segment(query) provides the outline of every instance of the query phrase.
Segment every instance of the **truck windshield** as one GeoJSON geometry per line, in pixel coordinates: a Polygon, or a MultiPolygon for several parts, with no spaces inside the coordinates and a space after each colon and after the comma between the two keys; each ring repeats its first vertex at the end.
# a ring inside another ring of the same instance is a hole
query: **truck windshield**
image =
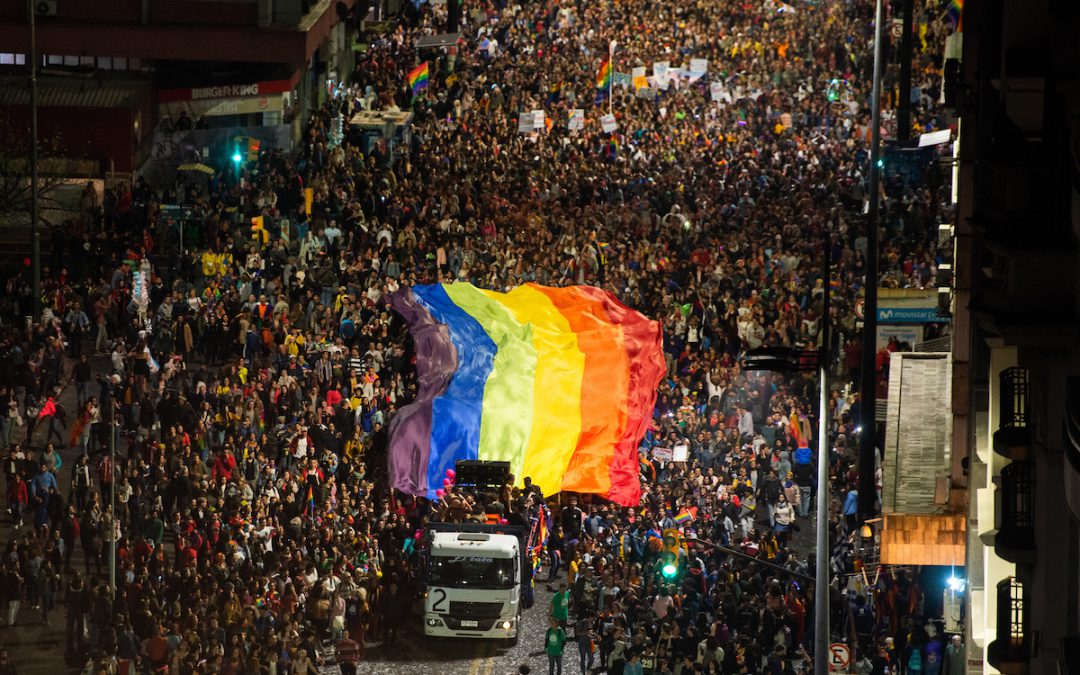
{"type": "Polygon", "coordinates": [[[514,559],[484,557],[444,556],[435,556],[430,559],[428,579],[428,585],[461,588],[498,589],[508,589],[514,586],[514,559]]]}

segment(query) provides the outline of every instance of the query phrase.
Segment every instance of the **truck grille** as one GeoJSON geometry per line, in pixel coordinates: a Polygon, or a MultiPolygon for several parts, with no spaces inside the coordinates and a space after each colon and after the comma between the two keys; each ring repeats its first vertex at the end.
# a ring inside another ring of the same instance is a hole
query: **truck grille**
{"type": "Polygon", "coordinates": [[[497,618],[500,614],[502,609],[503,603],[497,602],[455,602],[451,601],[449,607],[449,614],[457,618],[466,618],[470,619],[485,618],[497,618]]]}

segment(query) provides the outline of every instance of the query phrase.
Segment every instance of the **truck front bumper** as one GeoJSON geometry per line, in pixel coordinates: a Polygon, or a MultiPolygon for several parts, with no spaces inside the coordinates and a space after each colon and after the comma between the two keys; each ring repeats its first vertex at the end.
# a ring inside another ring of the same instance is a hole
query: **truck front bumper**
{"type": "Polygon", "coordinates": [[[496,619],[479,619],[475,620],[461,619],[445,614],[435,614],[429,613],[424,615],[424,634],[428,636],[443,637],[464,637],[498,639],[512,638],[516,636],[518,628],[518,622],[516,617],[500,617],[496,619]]]}

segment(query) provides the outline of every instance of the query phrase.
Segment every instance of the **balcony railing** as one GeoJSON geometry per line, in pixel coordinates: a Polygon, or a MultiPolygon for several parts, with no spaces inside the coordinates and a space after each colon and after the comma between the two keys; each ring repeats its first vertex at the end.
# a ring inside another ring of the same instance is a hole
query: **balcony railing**
{"type": "Polygon", "coordinates": [[[997,637],[988,647],[988,659],[990,664],[1006,675],[1026,675],[1029,671],[1031,651],[1027,625],[1027,612],[1025,588],[1021,582],[1014,577],[1010,577],[997,584],[997,637]]]}
{"type": "Polygon", "coordinates": [[[994,451],[1013,460],[1027,459],[1031,452],[1030,401],[1030,372],[1023,368],[1014,367],[1003,370],[999,377],[999,428],[993,435],[994,451]]]}
{"type": "Polygon", "coordinates": [[[994,540],[995,552],[1001,557],[1012,562],[1030,562],[1034,559],[1035,551],[1034,522],[1034,488],[1035,480],[1033,463],[1029,461],[1015,461],[1002,469],[998,494],[1000,502],[1000,521],[998,525],[998,532],[994,540]]]}

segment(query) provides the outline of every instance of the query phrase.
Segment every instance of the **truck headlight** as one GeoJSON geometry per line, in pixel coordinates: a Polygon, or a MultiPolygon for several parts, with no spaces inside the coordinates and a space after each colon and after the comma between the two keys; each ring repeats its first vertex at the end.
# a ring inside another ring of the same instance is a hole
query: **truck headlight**
{"type": "Polygon", "coordinates": [[[513,627],[513,622],[509,620],[502,622],[501,627],[505,630],[509,630],[513,627]]]}
{"type": "Polygon", "coordinates": [[[439,623],[439,619],[437,618],[432,617],[427,619],[427,625],[433,627],[438,625],[439,623]]]}

